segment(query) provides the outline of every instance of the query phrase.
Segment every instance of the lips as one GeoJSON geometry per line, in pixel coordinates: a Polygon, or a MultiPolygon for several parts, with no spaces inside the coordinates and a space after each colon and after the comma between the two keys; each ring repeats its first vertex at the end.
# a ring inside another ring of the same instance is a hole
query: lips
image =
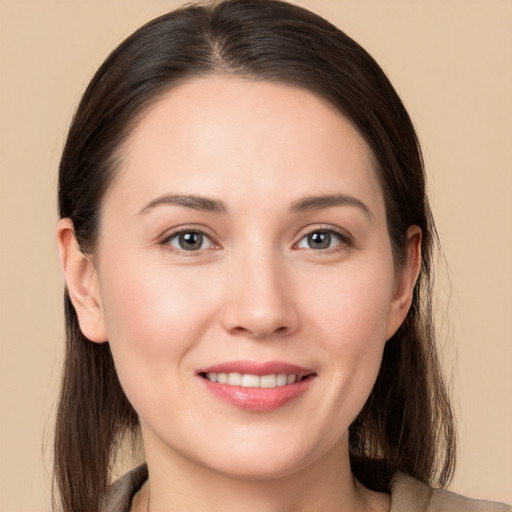
{"type": "Polygon", "coordinates": [[[250,361],[235,361],[200,369],[197,373],[205,386],[214,396],[223,400],[234,406],[244,410],[261,412],[274,410],[302,395],[310,386],[316,374],[310,370],[292,364],[276,361],[261,363],[250,361]]]}

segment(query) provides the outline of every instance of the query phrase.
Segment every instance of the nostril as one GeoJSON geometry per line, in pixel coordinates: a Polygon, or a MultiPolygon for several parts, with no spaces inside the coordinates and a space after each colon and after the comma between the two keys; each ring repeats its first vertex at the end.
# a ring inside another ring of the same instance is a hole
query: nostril
{"type": "Polygon", "coordinates": [[[256,339],[262,339],[286,336],[290,335],[298,330],[300,323],[300,317],[292,302],[281,297],[279,301],[273,296],[260,296],[255,293],[229,298],[224,305],[220,318],[224,329],[233,335],[252,337],[256,339]]]}
{"type": "Polygon", "coordinates": [[[286,326],[281,326],[274,329],[270,327],[266,329],[262,324],[258,324],[258,325],[252,328],[240,326],[231,329],[231,332],[235,334],[246,335],[251,336],[257,338],[262,338],[271,337],[277,335],[282,335],[286,334],[290,329],[286,326]]]}

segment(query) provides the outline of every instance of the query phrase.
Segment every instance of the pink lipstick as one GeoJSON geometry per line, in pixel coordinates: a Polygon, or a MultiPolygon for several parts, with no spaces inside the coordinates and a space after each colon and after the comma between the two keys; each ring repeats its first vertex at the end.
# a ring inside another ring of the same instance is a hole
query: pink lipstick
{"type": "Polygon", "coordinates": [[[316,374],[310,370],[296,365],[275,361],[261,363],[253,361],[234,361],[211,366],[198,370],[197,373],[208,390],[217,397],[241,409],[257,412],[271,411],[276,409],[303,394],[309,387],[313,381],[316,374]]]}

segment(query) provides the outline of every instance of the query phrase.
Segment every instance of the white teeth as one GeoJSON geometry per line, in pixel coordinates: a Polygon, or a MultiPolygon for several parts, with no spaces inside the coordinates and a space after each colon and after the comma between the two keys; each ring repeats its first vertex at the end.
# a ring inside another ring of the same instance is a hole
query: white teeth
{"type": "Polygon", "coordinates": [[[237,386],[241,386],[242,384],[242,375],[239,373],[229,373],[227,377],[227,383],[230,385],[237,386]]]}
{"type": "Polygon", "coordinates": [[[287,375],[285,374],[278,374],[276,380],[276,382],[277,386],[281,386],[286,385],[287,381],[287,375]]]}
{"type": "Polygon", "coordinates": [[[272,374],[260,376],[249,374],[241,374],[236,372],[224,373],[211,372],[205,374],[206,378],[212,382],[216,382],[235,386],[250,387],[272,388],[292,384],[296,382],[300,382],[302,378],[294,374],[272,374]]]}
{"type": "Polygon", "coordinates": [[[259,387],[260,385],[260,379],[257,375],[244,374],[242,378],[242,386],[245,387],[259,387]]]}
{"type": "Polygon", "coordinates": [[[295,382],[297,378],[297,376],[293,374],[287,376],[287,384],[291,384],[295,382]]]}
{"type": "Polygon", "coordinates": [[[264,375],[260,377],[260,387],[265,388],[272,388],[277,386],[276,380],[276,376],[273,374],[269,375],[264,375]]]}

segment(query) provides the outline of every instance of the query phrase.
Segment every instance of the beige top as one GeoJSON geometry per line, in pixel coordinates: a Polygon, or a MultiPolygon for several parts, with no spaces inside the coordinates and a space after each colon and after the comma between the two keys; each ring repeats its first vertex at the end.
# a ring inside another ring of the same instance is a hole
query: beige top
{"type": "MultiPolygon", "coordinates": [[[[391,507],[390,512],[512,512],[512,506],[488,501],[471,499],[445,490],[435,489],[411,477],[398,473],[393,479],[391,487],[391,507]]],[[[147,466],[144,464],[127,473],[110,487],[101,512],[129,512],[132,498],[148,478],[147,466]]]]}

